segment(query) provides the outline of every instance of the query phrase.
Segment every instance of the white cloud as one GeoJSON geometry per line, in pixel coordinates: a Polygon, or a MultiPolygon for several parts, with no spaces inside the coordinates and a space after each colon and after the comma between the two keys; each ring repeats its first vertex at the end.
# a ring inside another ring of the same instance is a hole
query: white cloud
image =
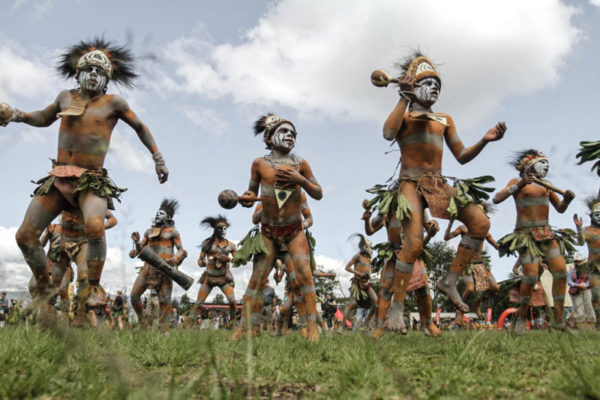
{"type": "Polygon", "coordinates": [[[600,0],[588,0],[591,5],[595,6],[600,7],[600,0]]]}
{"type": "Polygon", "coordinates": [[[228,98],[236,103],[257,104],[264,107],[287,106],[302,112],[344,118],[379,120],[394,104],[392,99],[397,97],[393,89],[376,89],[369,82],[370,73],[377,68],[389,68],[415,45],[439,62],[445,90],[440,107],[448,105],[470,123],[476,122],[510,96],[525,95],[557,82],[562,62],[575,44],[579,32],[570,21],[576,10],[558,1],[512,1],[492,3],[473,0],[457,2],[440,2],[432,0],[416,2],[380,1],[354,1],[284,0],[273,5],[253,28],[246,32],[240,45],[216,44],[200,35],[181,38],[170,44],[164,53],[175,65],[175,72],[179,79],[179,90],[198,95],[206,99],[228,98]]]}
{"type": "Polygon", "coordinates": [[[147,149],[141,145],[135,132],[129,129],[124,130],[117,128],[113,133],[110,146],[107,152],[112,155],[106,159],[106,165],[108,169],[115,167],[142,172],[149,174],[154,174],[155,170],[151,155],[147,149]]]}
{"type": "Polygon", "coordinates": [[[53,70],[54,61],[49,59],[46,54],[40,54],[34,55],[26,53],[20,46],[1,35],[2,43],[0,46],[0,70],[2,73],[0,76],[0,101],[7,102],[13,100],[18,97],[27,98],[39,98],[49,94],[57,95],[56,87],[58,81],[53,70]]]}
{"type": "Polygon", "coordinates": [[[215,109],[207,108],[193,108],[188,106],[184,108],[184,114],[195,124],[203,130],[215,136],[222,136],[230,131],[230,127],[227,121],[223,119],[215,109]]]}
{"type": "Polygon", "coordinates": [[[38,21],[52,10],[56,4],[56,0],[37,0],[33,1],[29,0],[15,0],[11,9],[15,10],[24,7],[28,8],[31,12],[30,15],[34,21],[38,21]],[[31,4],[31,6],[28,5],[31,4]]]}

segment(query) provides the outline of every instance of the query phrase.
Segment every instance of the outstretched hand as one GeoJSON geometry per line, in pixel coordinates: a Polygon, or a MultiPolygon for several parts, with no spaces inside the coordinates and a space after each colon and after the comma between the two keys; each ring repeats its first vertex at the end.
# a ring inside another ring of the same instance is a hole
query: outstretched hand
{"type": "Polygon", "coordinates": [[[563,198],[565,202],[571,202],[575,197],[575,196],[574,192],[570,190],[566,190],[563,198]]]}
{"type": "Polygon", "coordinates": [[[496,124],[496,126],[489,130],[488,130],[486,134],[484,135],[483,140],[487,142],[496,141],[502,139],[507,129],[505,122],[500,122],[496,124]]]}
{"type": "Polygon", "coordinates": [[[138,232],[134,232],[131,234],[131,238],[134,242],[138,242],[140,239],[140,234],[138,232]]]}
{"type": "Polygon", "coordinates": [[[166,165],[156,165],[155,170],[158,177],[159,181],[161,184],[167,181],[169,173],[169,171],[166,165]]]}

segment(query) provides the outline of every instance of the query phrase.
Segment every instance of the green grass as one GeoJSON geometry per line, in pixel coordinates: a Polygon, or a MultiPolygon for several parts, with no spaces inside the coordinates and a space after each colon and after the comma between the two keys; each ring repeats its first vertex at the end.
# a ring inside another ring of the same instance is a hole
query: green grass
{"type": "Polygon", "coordinates": [[[600,334],[591,331],[573,336],[558,333],[532,332],[524,337],[515,338],[503,333],[489,331],[446,333],[439,339],[426,338],[419,333],[411,333],[405,337],[389,334],[377,341],[361,336],[332,334],[316,344],[308,343],[295,333],[282,338],[265,335],[251,341],[229,342],[227,332],[172,330],[169,337],[150,331],[41,330],[37,328],[19,326],[0,329],[0,398],[95,398],[112,399],[263,398],[426,399],[435,398],[600,399],[600,334]]]}

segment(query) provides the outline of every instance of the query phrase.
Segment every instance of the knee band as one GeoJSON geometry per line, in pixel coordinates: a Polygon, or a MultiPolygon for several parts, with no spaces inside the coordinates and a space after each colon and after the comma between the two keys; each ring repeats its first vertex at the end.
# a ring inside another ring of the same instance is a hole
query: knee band
{"type": "Polygon", "coordinates": [[[567,272],[551,272],[553,279],[557,279],[562,280],[567,279],[567,272]]]}
{"type": "Polygon", "coordinates": [[[521,296],[520,301],[519,300],[520,305],[529,305],[531,301],[531,298],[528,296],[521,296]]]}
{"type": "Polygon", "coordinates": [[[384,271],[383,276],[384,279],[393,279],[395,271],[393,269],[389,269],[384,271]]]}
{"type": "Polygon", "coordinates": [[[392,299],[393,295],[394,294],[390,291],[384,288],[382,291],[382,299],[389,301],[392,299]]]}
{"type": "Polygon", "coordinates": [[[395,266],[395,270],[400,273],[409,274],[411,274],[413,270],[414,264],[415,263],[405,263],[399,260],[397,260],[395,266]]]}
{"type": "Polygon", "coordinates": [[[562,256],[561,251],[560,253],[560,248],[556,247],[557,248],[552,248],[546,251],[544,255],[544,260],[547,261],[548,261],[557,257],[562,256]]]}
{"type": "Polygon", "coordinates": [[[564,302],[565,298],[565,295],[553,295],[553,299],[556,303],[557,301],[560,302],[564,302]]]}
{"type": "Polygon", "coordinates": [[[537,283],[538,279],[537,275],[524,275],[522,279],[522,283],[529,285],[534,285],[537,283]]]}
{"type": "Polygon", "coordinates": [[[467,283],[474,283],[474,279],[473,279],[472,275],[468,275],[464,277],[463,278],[464,282],[467,283]]]}
{"type": "Polygon", "coordinates": [[[520,259],[522,265],[527,264],[532,264],[536,261],[535,260],[532,256],[528,255],[522,255],[521,254],[520,259]]]}

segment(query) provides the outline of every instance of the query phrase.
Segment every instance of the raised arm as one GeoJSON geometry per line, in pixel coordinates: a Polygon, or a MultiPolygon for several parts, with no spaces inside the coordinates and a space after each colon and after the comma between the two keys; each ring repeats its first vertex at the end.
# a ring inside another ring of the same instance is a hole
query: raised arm
{"type": "Polygon", "coordinates": [[[383,138],[390,141],[395,139],[402,126],[403,120],[409,107],[410,99],[414,99],[414,88],[417,84],[415,81],[414,77],[405,75],[400,78],[399,86],[401,98],[386,120],[383,127],[383,138]]]}
{"type": "Polygon", "coordinates": [[[138,232],[133,232],[131,235],[131,239],[133,240],[135,247],[135,249],[131,250],[129,254],[130,258],[135,258],[141,251],[143,247],[147,245],[148,241],[148,232],[145,233],[143,238],[141,242],[140,241],[140,236],[138,232]]]}
{"type": "Polygon", "coordinates": [[[444,240],[447,241],[452,239],[460,235],[466,234],[467,230],[466,226],[462,225],[461,225],[453,231],[451,231],[452,226],[455,219],[451,219],[445,232],[444,236],[444,240]]]}
{"type": "Polygon", "coordinates": [[[552,204],[557,211],[561,214],[565,212],[569,205],[571,201],[575,198],[575,194],[571,191],[567,190],[562,201],[559,198],[557,194],[553,191],[549,191],[549,199],[552,204]]]}
{"type": "Polygon", "coordinates": [[[119,118],[129,125],[137,134],[140,140],[151,153],[155,164],[155,170],[158,176],[159,182],[163,183],[167,181],[169,173],[162,155],[158,150],[157,146],[151,133],[147,126],[141,122],[135,113],[130,109],[128,104],[124,99],[119,96],[115,95],[115,103],[119,118]]]}
{"type": "Polygon", "coordinates": [[[448,126],[446,130],[445,137],[446,142],[452,153],[456,159],[460,164],[466,164],[477,156],[489,142],[500,140],[503,136],[507,128],[504,122],[497,123],[495,127],[487,131],[483,138],[470,147],[466,148],[458,135],[453,121],[451,117],[447,115],[447,120],[448,126]]]}
{"type": "Polygon", "coordinates": [[[533,180],[532,176],[526,174],[521,180],[513,179],[509,182],[505,188],[496,193],[492,201],[495,205],[502,202],[512,195],[514,195],[520,191],[524,186],[532,182],[533,180]]]}
{"type": "Polygon", "coordinates": [[[105,229],[110,229],[117,225],[118,221],[114,215],[110,210],[106,210],[105,217],[105,229]]]}
{"type": "Polygon", "coordinates": [[[373,235],[373,234],[381,229],[384,225],[383,217],[379,214],[372,218],[371,217],[372,214],[370,210],[365,210],[362,217],[364,221],[364,225],[365,233],[369,236],[373,235]]]}
{"type": "Polygon", "coordinates": [[[424,224],[424,228],[426,231],[426,235],[423,241],[423,245],[427,245],[432,238],[436,235],[439,230],[439,225],[437,221],[435,220],[427,220],[424,224]]]}
{"type": "Polygon", "coordinates": [[[583,222],[581,218],[579,218],[577,214],[573,214],[573,220],[575,224],[577,233],[577,243],[579,246],[583,246],[585,244],[585,240],[583,230],[582,231],[583,222]]]}
{"type": "Polygon", "coordinates": [[[61,110],[61,101],[64,102],[70,98],[70,91],[61,91],[52,104],[48,105],[45,109],[31,112],[24,112],[18,109],[9,107],[11,112],[10,118],[6,121],[0,121],[0,125],[6,126],[10,122],[22,122],[35,127],[45,127],[49,126],[58,119],[57,115],[61,110]]]}

